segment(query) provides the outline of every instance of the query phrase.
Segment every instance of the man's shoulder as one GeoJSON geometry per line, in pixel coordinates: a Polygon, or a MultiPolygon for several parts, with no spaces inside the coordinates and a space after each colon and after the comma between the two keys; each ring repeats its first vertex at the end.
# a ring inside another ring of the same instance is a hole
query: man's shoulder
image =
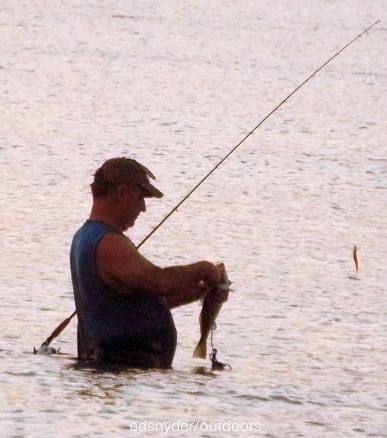
{"type": "Polygon", "coordinates": [[[106,254],[108,256],[113,254],[116,258],[121,255],[133,255],[138,254],[136,247],[130,239],[122,233],[113,230],[103,235],[99,243],[98,247],[98,251],[100,255],[106,254]]]}

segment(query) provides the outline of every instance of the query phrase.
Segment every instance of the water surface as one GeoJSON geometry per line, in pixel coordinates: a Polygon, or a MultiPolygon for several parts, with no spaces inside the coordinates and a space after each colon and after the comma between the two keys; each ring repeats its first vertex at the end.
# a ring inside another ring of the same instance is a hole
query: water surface
{"type": "Polygon", "coordinates": [[[387,436],[386,360],[387,158],[386,136],[387,42],[385,4],[382,0],[292,2],[230,1],[174,1],[20,2],[1,1],[0,30],[2,53],[0,64],[1,143],[0,236],[1,293],[0,298],[0,429],[3,436],[145,436],[134,428],[145,424],[152,436],[228,436],[227,427],[233,426],[233,436],[247,436],[246,427],[255,427],[255,434],[271,437],[300,436],[310,437],[387,436]],[[339,48],[379,18],[383,22],[339,56],[282,107],[224,163],[141,249],[148,258],[163,266],[205,259],[226,262],[234,291],[219,318],[214,340],[220,359],[232,364],[232,372],[210,372],[209,362],[191,359],[198,337],[199,303],[173,310],[179,336],[173,371],[98,372],[74,367],[76,352],[76,322],[72,323],[54,344],[63,354],[56,356],[31,355],[33,345],[39,346],[57,324],[74,311],[68,257],[72,235],[88,216],[90,205],[89,183],[96,168],[107,158],[125,154],[149,165],[165,198],[148,202],[148,210],[128,234],[137,244],[182,197],[278,103],[339,48]],[[179,427],[180,431],[151,432],[150,423],[179,427]],[[358,246],[360,269],[355,280],[352,246],[358,246]],[[182,423],[198,425],[196,432],[181,429],[182,423]]]}

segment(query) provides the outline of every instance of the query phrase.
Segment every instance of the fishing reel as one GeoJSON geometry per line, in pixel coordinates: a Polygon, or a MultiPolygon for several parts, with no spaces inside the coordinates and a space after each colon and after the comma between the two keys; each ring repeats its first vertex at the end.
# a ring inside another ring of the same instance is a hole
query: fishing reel
{"type": "Polygon", "coordinates": [[[59,354],[60,352],[60,348],[58,349],[56,349],[47,345],[45,345],[44,343],[39,347],[41,348],[35,349],[37,348],[33,347],[33,354],[44,354],[48,355],[55,354],[59,354]]]}

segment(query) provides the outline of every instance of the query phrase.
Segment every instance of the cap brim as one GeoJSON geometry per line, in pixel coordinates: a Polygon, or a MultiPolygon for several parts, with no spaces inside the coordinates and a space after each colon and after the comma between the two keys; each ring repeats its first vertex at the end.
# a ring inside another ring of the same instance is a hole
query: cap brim
{"type": "Polygon", "coordinates": [[[144,190],[146,194],[145,193],[145,197],[153,197],[160,198],[164,196],[162,192],[161,192],[154,186],[151,183],[147,182],[146,183],[142,183],[141,186],[144,190]]]}

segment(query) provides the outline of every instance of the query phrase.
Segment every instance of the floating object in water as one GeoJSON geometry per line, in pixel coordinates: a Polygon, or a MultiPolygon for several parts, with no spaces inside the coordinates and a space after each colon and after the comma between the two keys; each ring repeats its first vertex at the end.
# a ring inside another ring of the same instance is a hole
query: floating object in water
{"type": "Polygon", "coordinates": [[[192,356],[198,358],[206,358],[207,352],[207,341],[210,331],[217,327],[215,325],[215,320],[224,302],[227,301],[230,283],[224,265],[221,264],[223,271],[221,283],[218,285],[216,290],[210,290],[204,298],[202,310],[200,316],[200,330],[201,336],[192,356]]]}
{"type": "Polygon", "coordinates": [[[355,245],[353,249],[353,257],[355,265],[356,271],[356,275],[357,275],[359,267],[357,255],[357,246],[355,245]]]}
{"type": "Polygon", "coordinates": [[[359,280],[358,275],[359,266],[357,254],[357,248],[356,244],[353,248],[353,258],[355,266],[356,272],[355,276],[349,276],[350,279],[355,280],[359,280]]]}

